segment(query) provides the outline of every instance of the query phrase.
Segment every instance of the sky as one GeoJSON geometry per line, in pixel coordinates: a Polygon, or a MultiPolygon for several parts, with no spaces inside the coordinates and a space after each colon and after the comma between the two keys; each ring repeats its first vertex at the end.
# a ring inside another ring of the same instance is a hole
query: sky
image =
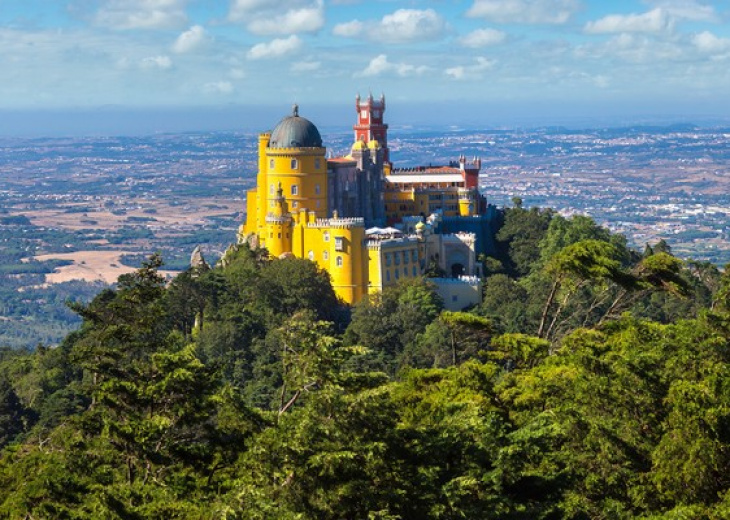
{"type": "MultiPolygon", "coordinates": [[[[0,0],[0,113],[0,127],[6,133],[27,114],[55,113],[58,121],[69,116],[98,120],[100,115],[126,113],[129,120],[155,113],[160,121],[174,113],[207,124],[246,116],[246,107],[283,112],[296,101],[303,115],[334,122],[344,113],[350,119],[355,94],[387,94],[388,112],[405,124],[487,121],[496,125],[533,120],[537,122],[607,118],[730,119],[730,0],[428,0],[0,0]]],[[[250,123],[260,124],[257,114],[250,123]]]]}

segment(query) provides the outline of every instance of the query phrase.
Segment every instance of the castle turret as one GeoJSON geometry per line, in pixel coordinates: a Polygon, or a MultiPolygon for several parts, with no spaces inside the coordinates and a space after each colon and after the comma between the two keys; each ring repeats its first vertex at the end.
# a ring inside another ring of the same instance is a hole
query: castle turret
{"type": "Polygon", "coordinates": [[[332,285],[337,295],[345,301],[351,303],[360,301],[367,294],[368,278],[367,266],[368,262],[367,250],[365,246],[365,233],[364,220],[360,218],[339,218],[335,217],[319,223],[327,225],[329,236],[329,250],[330,266],[328,270],[332,277],[332,285]]]}
{"type": "Polygon", "coordinates": [[[285,253],[291,253],[292,249],[292,218],[289,212],[287,202],[283,195],[283,190],[280,183],[277,190],[277,196],[274,200],[272,211],[268,213],[265,219],[266,225],[266,229],[264,235],[264,244],[271,256],[278,257],[285,253]]]}

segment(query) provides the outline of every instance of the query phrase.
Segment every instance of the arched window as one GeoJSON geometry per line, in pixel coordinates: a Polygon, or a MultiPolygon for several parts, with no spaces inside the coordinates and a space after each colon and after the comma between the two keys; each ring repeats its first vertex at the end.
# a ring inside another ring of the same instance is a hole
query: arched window
{"type": "Polygon", "coordinates": [[[274,169],[275,165],[275,163],[274,159],[271,159],[269,164],[269,168],[272,169],[274,169]]]}
{"type": "Polygon", "coordinates": [[[336,262],[337,267],[342,267],[343,265],[343,259],[341,256],[337,256],[336,261],[336,262]]]}
{"type": "Polygon", "coordinates": [[[298,195],[298,185],[295,184],[291,186],[291,195],[298,195]]]}
{"type": "Polygon", "coordinates": [[[298,163],[297,159],[292,159],[291,162],[291,169],[295,170],[298,169],[298,163]]]}
{"type": "Polygon", "coordinates": [[[308,253],[308,257],[310,261],[314,261],[314,253],[311,249],[308,253]]]}
{"type": "Polygon", "coordinates": [[[328,260],[329,256],[328,251],[324,251],[323,254],[323,258],[326,262],[328,260]]]}

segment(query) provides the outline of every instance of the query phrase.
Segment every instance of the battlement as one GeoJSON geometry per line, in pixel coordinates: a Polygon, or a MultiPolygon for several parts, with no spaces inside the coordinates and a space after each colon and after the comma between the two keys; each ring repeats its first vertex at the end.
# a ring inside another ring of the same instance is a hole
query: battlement
{"type": "Polygon", "coordinates": [[[307,227],[316,228],[340,228],[363,227],[365,226],[364,218],[360,217],[351,217],[349,218],[317,218],[312,222],[307,222],[307,227]]]}
{"type": "Polygon", "coordinates": [[[381,239],[375,238],[368,238],[366,244],[368,248],[373,250],[387,248],[396,248],[412,244],[418,241],[410,238],[405,237],[403,238],[385,238],[381,239]]]}
{"type": "Polygon", "coordinates": [[[286,224],[291,222],[292,218],[288,215],[284,216],[275,216],[271,214],[266,214],[265,220],[267,224],[286,224]]]}
{"type": "Polygon", "coordinates": [[[460,276],[457,278],[431,278],[428,280],[438,285],[467,285],[472,287],[476,287],[480,286],[482,281],[480,277],[474,276],[460,276]]]}

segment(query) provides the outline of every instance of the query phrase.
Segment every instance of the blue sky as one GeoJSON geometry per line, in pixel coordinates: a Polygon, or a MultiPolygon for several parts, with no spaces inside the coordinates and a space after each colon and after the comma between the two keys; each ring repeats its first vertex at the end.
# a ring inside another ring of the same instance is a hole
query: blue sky
{"type": "Polygon", "coordinates": [[[221,107],[236,105],[307,106],[350,105],[356,92],[385,92],[390,103],[426,107],[431,103],[445,111],[479,106],[496,115],[506,112],[585,117],[634,113],[730,117],[730,0],[613,0],[439,0],[435,1],[281,0],[0,0],[0,109],[69,110],[108,106],[137,107],[221,107]]]}

